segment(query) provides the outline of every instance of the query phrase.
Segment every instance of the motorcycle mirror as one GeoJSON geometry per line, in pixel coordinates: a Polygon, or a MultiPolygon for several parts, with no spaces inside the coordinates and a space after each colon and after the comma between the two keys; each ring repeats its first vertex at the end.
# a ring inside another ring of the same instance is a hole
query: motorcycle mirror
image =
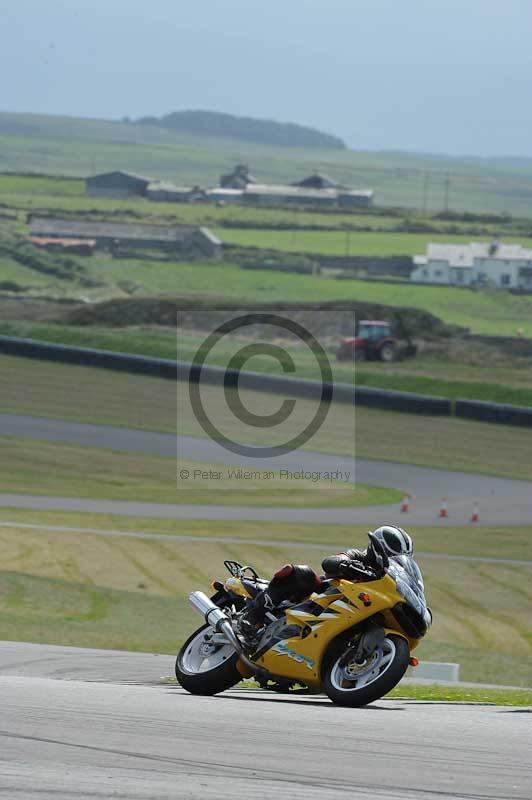
{"type": "Polygon", "coordinates": [[[381,557],[383,564],[383,568],[386,569],[389,567],[389,558],[382,544],[376,536],[372,532],[368,532],[368,536],[371,544],[375,552],[381,557]]]}

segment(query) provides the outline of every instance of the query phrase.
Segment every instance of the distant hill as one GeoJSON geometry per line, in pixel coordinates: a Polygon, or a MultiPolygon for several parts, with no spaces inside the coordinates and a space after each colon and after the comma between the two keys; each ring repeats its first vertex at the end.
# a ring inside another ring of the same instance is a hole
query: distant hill
{"type": "Polygon", "coordinates": [[[312,128],[292,123],[282,123],[270,120],[265,120],[209,111],[175,111],[160,118],[154,117],[145,117],[137,120],[138,123],[154,126],[159,126],[176,132],[217,137],[224,137],[267,145],[336,150],[346,150],[346,144],[339,138],[312,128]]]}

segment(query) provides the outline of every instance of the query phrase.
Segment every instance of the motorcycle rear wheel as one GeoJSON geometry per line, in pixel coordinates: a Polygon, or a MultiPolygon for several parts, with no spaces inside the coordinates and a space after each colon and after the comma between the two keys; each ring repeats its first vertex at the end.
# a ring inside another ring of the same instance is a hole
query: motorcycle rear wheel
{"type": "Polygon", "coordinates": [[[383,642],[365,662],[360,665],[349,659],[350,648],[345,640],[333,644],[326,657],[322,673],[323,687],[328,697],[337,705],[357,707],[366,705],[382,697],[394,688],[404,675],[408,666],[410,656],[409,645],[403,637],[391,634],[386,636],[383,642]]]}
{"type": "Polygon", "coordinates": [[[209,696],[225,691],[241,681],[242,677],[237,668],[238,656],[229,644],[216,647],[207,643],[205,639],[205,633],[215,632],[208,625],[204,625],[190,636],[178,652],[176,660],[175,671],[178,683],[191,694],[209,696]]]}

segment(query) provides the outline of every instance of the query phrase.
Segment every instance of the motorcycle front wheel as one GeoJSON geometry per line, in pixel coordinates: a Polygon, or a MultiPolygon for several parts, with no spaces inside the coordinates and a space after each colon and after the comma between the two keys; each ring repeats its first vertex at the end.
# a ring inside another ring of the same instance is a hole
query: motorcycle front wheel
{"type": "Polygon", "coordinates": [[[359,664],[355,661],[353,649],[345,640],[332,645],[326,657],[322,673],[323,688],[327,695],[335,704],[354,707],[366,705],[382,697],[394,688],[404,675],[408,666],[410,655],[408,643],[400,635],[386,635],[384,640],[364,662],[359,664]]]}
{"type": "Polygon", "coordinates": [[[210,638],[215,632],[210,626],[204,625],[189,637],[177,654],[175,670],[178,683],[189,693],[199,695],[213,695],[226,690],[240,682],[242,677],[237,668],[238,656],[229,644],[211,643],[210,638]]]}

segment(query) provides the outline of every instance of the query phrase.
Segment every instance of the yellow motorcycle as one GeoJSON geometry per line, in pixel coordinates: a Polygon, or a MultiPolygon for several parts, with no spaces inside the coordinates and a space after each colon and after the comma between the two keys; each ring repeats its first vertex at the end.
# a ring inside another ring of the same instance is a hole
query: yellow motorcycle
{"type": "Polygon", "coordinates": [[[411,556],[387,557],[379,542],[369,534],[374,550],[380,553],[382,568],[376,578],[362,582],[342,578],[323,581],[318,592],[296,605],[286,601],[267,611],[265,628],[250,650],[239,631],[239,619],[248,602],[269,585],[252,568],[233,561],[223,562],[231,575],[224,582],[214,581],[215,595],[209,599],[202,591],[191,592],[190,604],[204,617],[205,624],[190,636],[177,654],[176,677],[181,686],[192,694],[213,695],[233,687],[244,678],[253,677],[262,688],[284,692],[299,688],[316,693],[323,692],[336,704],[346,706],[362,706],[381,698],[398,684],[410,663],[417,664],[418,660],[410,655],[432,624],[432,615],[426,604],[423,579],[418,566],[411,556]]]}

